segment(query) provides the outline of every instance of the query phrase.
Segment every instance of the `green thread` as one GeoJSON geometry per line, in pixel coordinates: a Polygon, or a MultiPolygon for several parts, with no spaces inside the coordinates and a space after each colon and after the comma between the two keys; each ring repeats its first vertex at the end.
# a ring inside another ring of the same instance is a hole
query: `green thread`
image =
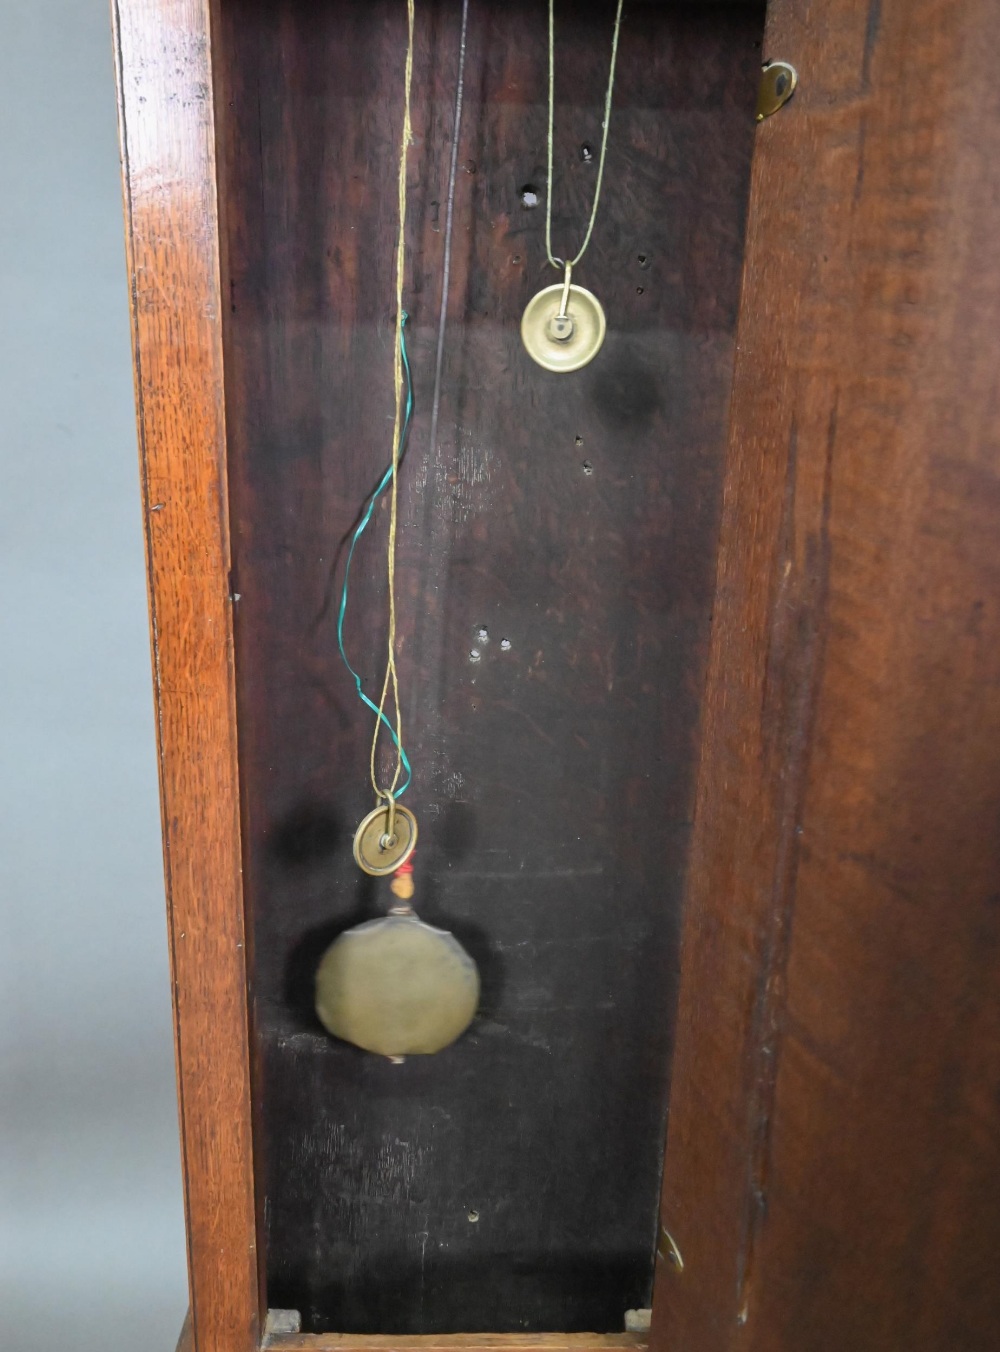
{"type": "MultiPolygon", "coordinates": [[[[340,655],[348,671],[354,680],[359,697],[388,730],[406,773],[405,783],[393,794],[396,799],[402,796],[412,779],[412,772],[409,760],[388,717],[364,692],[361,677],[353,668],[346,654],[343,639],[344,621],[348,603],[350,569],[358,540],[369,524],[379,499],[392,482],[393,467],[391,463],[368,501],[351,541],[345,565],[343,585],[337,623],[337,638],[340,655]]],[[[400,350],[406,382],[406,400],[404,418],[400,436],[400,446],[397,464],[401,462],[404,455],[413,411],[413,391],[411,371],[405,342],[404,329],[409,316],[404,310],[400,330],[400,350]]]]}

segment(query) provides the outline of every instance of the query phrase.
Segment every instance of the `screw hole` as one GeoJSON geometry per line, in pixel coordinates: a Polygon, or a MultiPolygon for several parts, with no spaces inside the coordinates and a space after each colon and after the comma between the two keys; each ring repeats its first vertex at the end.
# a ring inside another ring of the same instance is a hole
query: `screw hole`
{"type": "Polygon", "coordinates": [[[521,256],[518,254],[513,255],[511,260],[512,264],[516,265],[521,262],[521,256]]]}
{"type": "Polygon", "coordinates": [[[535,209],[539,204],[539,193],[537,187],[531,183],[527,183],[519,189],[519,193],[521,204],[524,209],[535,209]]]}
{"type": "Polygon", "coordinates": [[[471,1208],[467,1214],[467,1218],[470,1223],[477,1223],[480,1218],[480,1214],[478,1210],[471,1208]]]}
{"type": "Polygon", "coordinates": [[[581,160],[585,163],[592,163],[594,156],[593,147],[588,143],[584,143],[581,145],[580,154],[581,160]]]}
{"type": "Polygon", "coordinates": [[[583,446],[583,439],[580,435],[576,435],[574,440],[576,446],[583,446]]]}
{"type": "Polygon", "coordinates": [[[478,628],[476,635],[477,639],[480,643],[485,644],[489,642],[489,634],[487,629],[484,625],[478,628]]]}
{"type": "Polygon", "coordinates": [[[644,294],[644,287],[636,287],[636,295],[640,295],[644,294]]]}
{"type": "Polygon", "coordinates": [[[641,268],[647,268],[649,265],[649,260],[647,254],[638,254],[637,259],[638,263],[641,268]]]}
{"type": "Polygon", "coordinates": [[[511,648],[511,641],[507,638],[502,638],[500,646],[502,651],[509,651],[511,648]]]}
{"type": "Polygon", "coordinates": [[[474,664],[480,662],[481,658],[481,654],[478,649],[473,648],[469,654],[469,661],[474,664]]]}
{"type": "Polygon", "coordinates": [[[593,474],[593,465],[589,460],[585,460],[582,464],[582,468],[585,475],[589,476],[593,474]]]}

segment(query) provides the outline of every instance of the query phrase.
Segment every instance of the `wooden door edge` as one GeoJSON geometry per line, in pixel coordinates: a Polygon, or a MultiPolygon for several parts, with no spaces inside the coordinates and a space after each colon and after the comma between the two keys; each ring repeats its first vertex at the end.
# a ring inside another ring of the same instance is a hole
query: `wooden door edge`
{"type": "Polygon", "coordinates": [[[152,651],[191,1307],[181,1347],[192,1352],[251,1352],[260,1337],[251,1111],[246,940],[243,903],[227,480],[220,255],[209,0],[112,0],[129,282],[152,651]]]}

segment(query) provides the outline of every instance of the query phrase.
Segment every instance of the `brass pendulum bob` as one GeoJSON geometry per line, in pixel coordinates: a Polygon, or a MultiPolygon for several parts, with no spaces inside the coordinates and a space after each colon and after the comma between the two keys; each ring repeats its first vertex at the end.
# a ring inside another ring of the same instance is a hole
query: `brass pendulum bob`
{"type": "Polygon", "coordinates": [[[411,814],[390,800],[362,822],[355,839],[355,857],[362,869],[377,876],[391,872],[395,874],[391,887],[397,902],[387,916],[355,927],[340,935],[325,952],[316,975],[316,1014],[330,1034],[366,1050],[397,1060],[412,1054],[433,1054],[455,1041],[471,1023],[478,1004],[480,985],[476,964],[452,934],[421,922],[409,904],[414,890],[410,857],[416,837],[416,823],[411,814]],[[413,831],[405,859],[388,868],[370,866],[386,862],[372,853],[372,818],[380,813],[384,856],[393,854],[392,834],[405,821],[413,831]]]}
{"type": "Polygon", "coordinates": [[[521,337],[527,352],[539,365],[552,372],[571,372],[588,364],[600,350],[606,334],[606,320],[600,301],[589,291],[571,283],[572,265],[566,262],[563,282],[544,288],[529,301],[521,319],[521,337]]]}

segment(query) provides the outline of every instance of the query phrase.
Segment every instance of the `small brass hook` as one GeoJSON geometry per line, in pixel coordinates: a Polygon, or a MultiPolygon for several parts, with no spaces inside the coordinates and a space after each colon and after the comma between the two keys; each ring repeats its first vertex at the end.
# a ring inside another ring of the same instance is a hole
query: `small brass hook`
{"type": "Polygon", "coordinates": [[[657,1248],[657,1256],[662,1259],[670,1261],[679,1273],[683,1272],[684,1268],[683,1258],[675,1241],[665,1227],[661,1224],[659,1230],[659,1242],[657,1248]]]}
{"type": "Polygon", "coordinates": [[[386,830],[379,843],[382,849],[391,848],[396,842],[395,827],[396,805],[393,793],[389,790],[383,790],[382,794],[387,802],[388,813],[386,830]]]}

